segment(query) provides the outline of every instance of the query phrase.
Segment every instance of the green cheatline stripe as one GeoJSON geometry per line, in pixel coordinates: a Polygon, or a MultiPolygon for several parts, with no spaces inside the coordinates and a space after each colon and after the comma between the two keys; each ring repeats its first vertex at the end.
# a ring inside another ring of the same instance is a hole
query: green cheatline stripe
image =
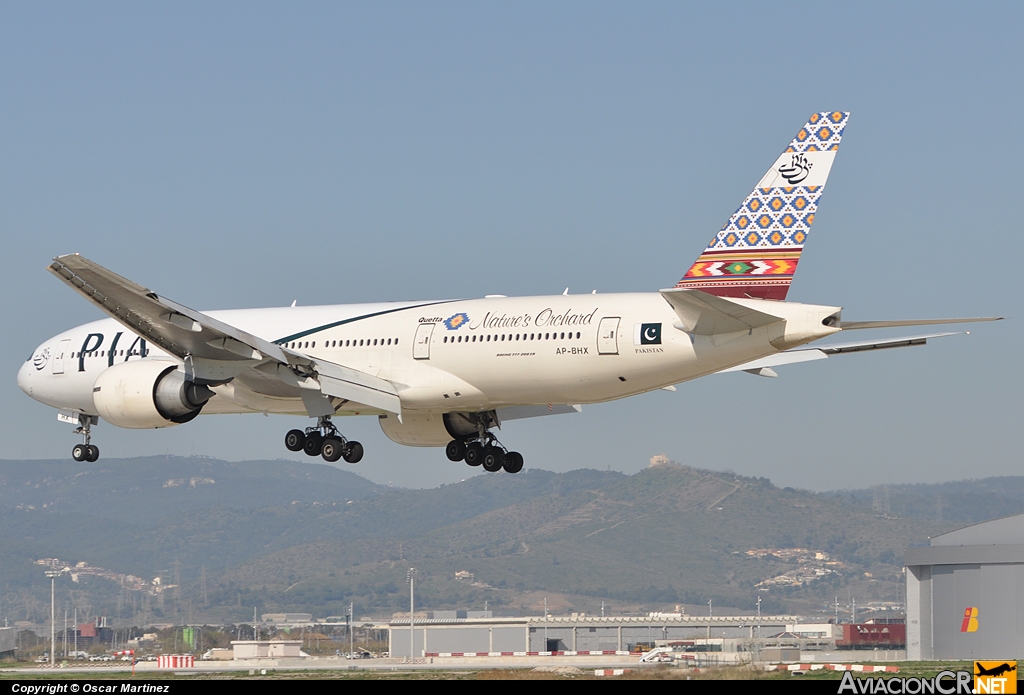
{"type": "Polygon", "coordinates": [[[442,301],[425,303],[417,305],[386,310],[359,316],[323,325],[278,339],[272,342],[277,344],[281,344],[285,342],[305,337],[324,330],[364,319],[400,311],[417,309],[461,300],[444,300],[442,301]]]}

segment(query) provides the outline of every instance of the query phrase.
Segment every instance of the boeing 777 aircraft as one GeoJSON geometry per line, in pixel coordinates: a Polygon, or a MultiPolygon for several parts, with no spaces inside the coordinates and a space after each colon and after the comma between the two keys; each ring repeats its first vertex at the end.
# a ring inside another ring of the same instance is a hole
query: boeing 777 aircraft
{"type": "Polygon", "coordinates": [[[57,257],[47,269],[111,317],[64,332],[42,343],[20,369],[17,383],[30,397],[59,409],[58,420],[75,425],[83,440],[71,453],[76,461],[96,461],[100,452],[89,438],[99,418],[124,428],[159,428],[185,423],[203,414],[257,412],[310,416],[316,425],[286,433],[285,447],[330,461],[359,462],[363,446],[342,436],[332,418],[344,415],[372,415],[391,440],[409,446],[445,446],[448,458],[491,471],[519,472],[524,456],[499,444],[494,430],[512,419],[579,411],[581,405],[622,398],[720,372],[741,370],[763,376],[775,376],[774,366],[864,350],[923,344],[935,334],[807,348],[802,346],[843,330],[990,320],[985,318],[902,321],[844,322],[839,307],[784,302],[850,114],[820,112],[814,113],[674,288],[648,293],[509,297],[199,312],[181,305],[76,254],[57,257]]]}

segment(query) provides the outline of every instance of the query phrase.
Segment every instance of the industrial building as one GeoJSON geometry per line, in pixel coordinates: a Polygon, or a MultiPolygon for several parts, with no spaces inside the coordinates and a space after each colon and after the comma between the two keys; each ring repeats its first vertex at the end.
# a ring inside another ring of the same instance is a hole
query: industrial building
{"type": "Polygon", "coordinates": [[[977,524],[932,538],[929,546],[908,548],[905,554],[907,590],[907,650],[909,659],[1018,659],[1024,657],[1024,514],[977,524]]]}
{"type": "Polygon", "coordinates": [[[14,655],[17,645],[17,628],[11,627],[0,628],[0,658],[7,658],[14,655]]]}
{"type": "MultiPolygon", "coordinates": [[[[677,614],[655,614],[647,616],[605,617],[584,615],[501,618],[487,617],[450,617],[442,612],[435,612],[431,618],[414,620],[415,657],[451,654],[494,653],[514,654],[564,652],[611,653],[635,650],[638,645],[653,645],[662,640],[675,640],[721,638],[748,639],[780,633],[801,620],[793,616],[733,616],[700,617],[677,614]]],[[[389,652],[392,657],[408,657],[410,652],[410,630],[408,618],[392,620],[388,627],[389,652]]]]}

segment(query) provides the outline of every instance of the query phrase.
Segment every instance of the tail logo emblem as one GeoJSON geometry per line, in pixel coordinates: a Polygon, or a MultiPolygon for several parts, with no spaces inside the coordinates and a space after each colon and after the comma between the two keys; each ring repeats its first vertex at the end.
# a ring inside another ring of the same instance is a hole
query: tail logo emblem
{"type": "Polygon", "coordinates": [[[778,171],[787,182],[792,185],[798,184],[808,177],[813,164],[808,161],[805,155],[801,153],[794,153],[791,162],[789,166],[783,165],[779,167],[778,171]]]}

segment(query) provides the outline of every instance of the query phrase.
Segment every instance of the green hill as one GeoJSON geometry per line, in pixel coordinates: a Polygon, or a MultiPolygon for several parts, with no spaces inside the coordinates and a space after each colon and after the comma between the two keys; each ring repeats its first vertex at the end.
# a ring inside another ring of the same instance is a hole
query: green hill
{"type": "MultiPolygon", "coordinates": [[[[389,613],[407,606],[405,575],[409,565],[419,568],[418,603],[431,609],[492,607],[500,611],[529,610],[542,594],[554,596],[568,609],[594,611],[606,600],[622,610],[661,609],[681,603],[751,608],[759,595],[764,611],[829,606],[837,595],[856,597],[859,603],[899,600],[902,550],[958,525],[948,514],[942,521],[924,512],[935,494],[953,495],[942,486],[890,487],[882,503],[878,489],[820,494],[773,486],[768,480],[700,470],[665,462],[633,475],[587,470],[558,474],[532,469],[518,475],[483,475],[425,491],[378,487],[351,472],[320,464],[273,461],[234,463],[198,458],[153,457],[88,465],[42,461],[0,461],[0,518],[6,531],[0,539],[0,614],[15,619],[39,617],[49,588],[35,559],[53,557],[172,584],[178,578],[181,585],[156,597],[96,576],[81,576],[77,585],[60,579],[65,603],[131,622],[166,619],[187,609],[217,620],[243,620],[258,610],[340,614],[352,600],[362,613],[389,613]]],[[[956,483],[958,495],[1002,495],[997,512],[1024,508],[1024,479],[956,483]]]]}

